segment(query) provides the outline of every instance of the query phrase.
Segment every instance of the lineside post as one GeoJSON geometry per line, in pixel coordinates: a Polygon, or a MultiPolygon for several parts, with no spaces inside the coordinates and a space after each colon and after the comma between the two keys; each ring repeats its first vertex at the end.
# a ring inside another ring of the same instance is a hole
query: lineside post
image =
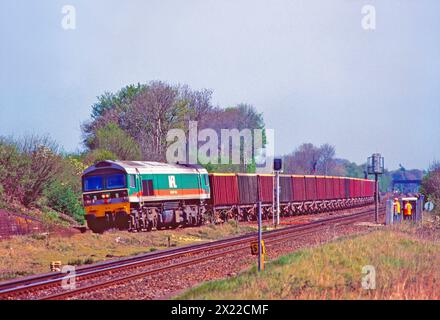
{"type": "Polygon", "coordinates": [[[386,215],[385,224],[387,225],[391,225],[396,223],[398,222],[394,220],[393,200],[392,199],[388,199],[386,203],[386,215]]]}
{"type": "Polygon", "coordinates": [[[379,188],[378,179],[378,175],[376,172],[375,177],[375,221],[377,225],[379,222],[379,188]]]}
{"type": "MultiPolygon", "coordinates": [[[[276,196],[275,194],[276,190],[274,187],[272,190],[272,225],[275,225],[275,218],[276,212],[275,214],[276,208],[276,196]]],[[[276,177],[274,177],[272,181],[273,185],[276,185],[276,177]]]]}
{"type": "Polygon", "coordinates": [[[263,250],[262,243],[262,208],[261,201],[259,201],[258,204],[258,270],[260,273],[263,269],[264,271],[264,255],[262,251],[263,250]]]}
{"type": "Polygon", "coordinates": [[[276,171],[276,213],[277,211],[276,220],[276,225],[277,227],[280,223],[280,182],[279,171],[276,171]]]}
{"type": "Polygon", "coordinates": [[[276,182],[276,186],[275,190],[276,194],[276,222],[275,226],[278,226],[280,223],[280,179],[279,175],[282,169],[282,159],[280,158],[275,158],[273,164],[273,169],[275,172],[276,182]]]}

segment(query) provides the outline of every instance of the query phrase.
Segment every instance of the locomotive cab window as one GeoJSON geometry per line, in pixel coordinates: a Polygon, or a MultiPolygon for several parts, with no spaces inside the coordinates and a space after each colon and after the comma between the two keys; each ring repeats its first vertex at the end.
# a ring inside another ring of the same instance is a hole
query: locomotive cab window
{"type": "Polygon", "coordinates": [[[130,188],[136,188],[136,182],[135,175],[130,175],[129,178],[129,182],[130,188]]]}
{"type": "Polygon", "coordinates": [[[107,188],[109,189],[124,188],[126,185],[125,178],[124,174],[115,174],[113,175],[109,175],[107,178],[107,188]]]}
{"type": "Polygon", "coordinates": [[[91,176],[89,177],[85,177],[84,180],[84,191],[94,191],[103,190],[104,188],[104,181],[102,176],[91,176]]]}
{"type": "Polygon", "coordinates": [[[143,180],[142,183],[142,191],[144,196],[153,196],[154,194],[153,184],[153,180],[149,179],[151,180],[143,180]]]}

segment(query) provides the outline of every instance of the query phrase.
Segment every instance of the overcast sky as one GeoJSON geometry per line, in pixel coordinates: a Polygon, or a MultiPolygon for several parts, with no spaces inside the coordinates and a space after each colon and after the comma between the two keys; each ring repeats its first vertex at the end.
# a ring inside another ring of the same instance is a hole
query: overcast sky
{"type": "Polygon", "coordinates": [[[317,145],[328,142],[336,147],[337,156],[361,163],[373,152],[380,152],[385,156],[387,168],[394,169],[400,163],[408,168],[425,168],[435,159],[440,160],[440,1],[384,0],[303,0],[268,1],[216,0],[135,1],[83,0],[55,1],[1,0],[0,8],[0,135],[21,135],[25,133],[50,134],[70,152],[81,147],[80,123],[89,118],[91,106],[104,91],[114,91],[127,84],[157,80],[186,84],[195,89],[208,88],[214,90],[214,105],[231,106],[243,102],[251,104],[263,113],[267,127],[276,130],[276,153],[288,153],[302,142],[311,142],[317,145]],[[367,31],[361,27],[361,8],[368,3],[376,8],[376,29],[367,31]],[[61,9],[66,4],[76,7],[76,30],[63,30],[61,23],[63,16],[61,9]]]}

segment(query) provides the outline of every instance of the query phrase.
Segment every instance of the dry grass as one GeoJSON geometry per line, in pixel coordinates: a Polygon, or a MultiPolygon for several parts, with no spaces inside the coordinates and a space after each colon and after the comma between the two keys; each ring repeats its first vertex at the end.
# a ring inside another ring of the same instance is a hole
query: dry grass
{"type": "Polygon", "coordinates": [[[430,224],[421,227],[408,225],[376,231],[366,235],[341,239],[319,247],[303,250],[280,258],[268,264],[263,274],[256,274],[255,268],[233,278],[205,283],[182,294],[178,299],[440,299],[440,229],[430,224]],[[362,268],[367,265],[374,266],[376,271],[376,290],[363,290],[361,283],[363,277],[362,268]]]}
{"type": "Polygon", "coordinates": [[[82,234],[76,234],[70,237],[53,236],[48,238],[43,234],[38,234],[23,236],[17,236],[7,240],[0,241],[0,280],[4,280],[32,274],[49,272],[49,266],[51,261],[60,261],[64,264],[78,265],[91,263],[117,257],[127,256],[168,248],[168,237],[172,247],[218,239],[237,234],[250,232],[256,230],[252,227],[238,225],[232,222],[221,225],[208,225],[197,228],[190,228],[142,233],[130,233],[126,231],[112,231],[101,234],[94,234],[90,232],[82,234]]]}

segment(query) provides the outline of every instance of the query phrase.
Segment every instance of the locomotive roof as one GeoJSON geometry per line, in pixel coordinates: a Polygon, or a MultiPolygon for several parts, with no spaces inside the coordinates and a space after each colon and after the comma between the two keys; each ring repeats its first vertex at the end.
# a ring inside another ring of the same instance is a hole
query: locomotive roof
{"type": "Polygon", "coordinates": [[[84,175],[98,170],[113,169],[120,170],[125,172],[129,174],[134,174],[138,173],[142,174],[175,173],[198,173],[207,174],[207,170],[198,165],[174,164],[163,163],[159,162],[141,161],[122,161],[104,160],[106,161],[101,161],[92,166],[88,167],[83,173],[84,175]]]}

